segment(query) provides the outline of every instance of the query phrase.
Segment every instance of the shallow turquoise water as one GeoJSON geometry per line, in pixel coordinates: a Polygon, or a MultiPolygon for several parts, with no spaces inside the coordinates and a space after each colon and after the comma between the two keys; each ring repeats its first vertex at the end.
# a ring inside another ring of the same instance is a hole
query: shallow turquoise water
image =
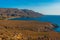
{"type": "Polygon", "coordinates": [[[9,20],[34,20],[44,22],[49,22],[55,24],[57,24],[59,27],[55,29],[55,31],[60,32],[60,16],[56,15],[44,15],[46,16],[42,16],[38,18],[25,18],[27,17],[21,18],[14,18],[9,20]]]}

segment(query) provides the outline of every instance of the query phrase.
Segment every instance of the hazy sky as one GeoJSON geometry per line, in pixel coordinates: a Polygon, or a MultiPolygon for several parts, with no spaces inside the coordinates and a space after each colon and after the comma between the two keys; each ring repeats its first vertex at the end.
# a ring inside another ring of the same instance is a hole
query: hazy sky
{"type": "Polygon", "coordinates": [[[0,0],[0,8],[14,8],[25,9],[29,9],[42,13],[46,15],[60,15],[60,0],[0,0]]]}

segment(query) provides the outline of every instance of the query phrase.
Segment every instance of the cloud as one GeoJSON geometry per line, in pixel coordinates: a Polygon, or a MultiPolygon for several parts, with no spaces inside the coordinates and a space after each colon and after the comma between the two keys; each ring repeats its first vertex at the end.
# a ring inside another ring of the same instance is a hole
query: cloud
{"type": "Polygon", "coordinates": [[[60,15],[60,3],[54,3],[54,4],[49,6],[43,7],[40,9],[40,12],[46,15],[60,15]]]}

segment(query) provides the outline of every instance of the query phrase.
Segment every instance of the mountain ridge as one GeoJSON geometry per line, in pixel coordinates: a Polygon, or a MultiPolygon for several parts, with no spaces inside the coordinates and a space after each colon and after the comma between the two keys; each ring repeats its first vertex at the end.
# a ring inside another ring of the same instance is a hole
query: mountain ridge
{"type": "Polygon", "coordinates": [[[0,8],[0,17],[4,19],[4,18],[8,18],[17,17],[30,17],[28,18],[33,17],[34,18],[42,16],[42,14],[37,12],[31,11],[33,10],[23,9],[11,8],[0,8]]]}

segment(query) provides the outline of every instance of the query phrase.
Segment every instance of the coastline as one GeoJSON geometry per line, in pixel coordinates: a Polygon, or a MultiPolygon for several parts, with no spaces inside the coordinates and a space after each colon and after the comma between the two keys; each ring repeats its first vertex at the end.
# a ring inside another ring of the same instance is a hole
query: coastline
{"type": "Polygon", "coordinates": [[[10,17],[12,18],[6,18],[5,20],[13,19],[16,18],[20,18],[18,17],[10,17]]]}

